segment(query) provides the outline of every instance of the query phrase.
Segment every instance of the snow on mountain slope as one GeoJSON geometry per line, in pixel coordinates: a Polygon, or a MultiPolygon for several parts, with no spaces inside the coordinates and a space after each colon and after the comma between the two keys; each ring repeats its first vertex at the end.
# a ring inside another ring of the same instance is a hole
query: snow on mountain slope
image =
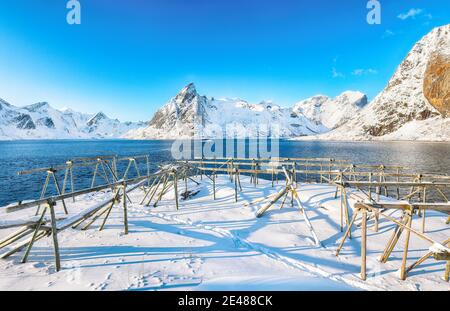
{"type": "Polygon", "coordinates": [[[255,137],[259,134],[274,136],[272,131],[277,131],[276,135],[283,137],[290,137],[319,134],[330,130],[327,125],[342,122],[345,114],[349,110],[354,111],[358,106],[364,104],[365,95],[355,92],[346,92],[334,100],[329,100],[326,106],[326,116],[319,118],[330,122],[317,122],[309,111],[315,107],[313,101],[299,105],[297,109],[283,108],[270,102],[262,102],[258,104],[252,104],[240,99],[223,98],[219,99],[209,98],[199,95],[193,83],[182,89],[180,93],[159,110],[155,114],[148,127],[130,131],[123,137],[134,139],[170,139],[198,137],[202,135],[206,138],[215,138],[224,136],[255,137]],[[341,116],[332,115],[334,110],[342,110],[341,116]],[[344,109],[334,106],[346,105],[344,109]]]}
{"type": "Polygon", "coordinates": [[[334,129],[343,124],[352,116],[367,104],[367,96],[360,92],[347,91],[333,99],[322,95],[315,96],[302,101],[294,105],[293,111],[302,114],[311,120],[312,120],[318,124],[321,124],[330,130],[334,129]]]}
{"type": "MultiPolygon", "coordinates": [[[[432,67],[436,55],[441,55],[450,62],[450,24],[435,29],[418,41],[400,65],[384,90],[368,105],[347,122],[333,131],[310,139],[338,140],[427,140],[450,141],[450,122],[446,119],[446,115],[440,113],[426,97],[424,91],[436,96],[440,96],[439,105],[445,105],[450,106],[449,102],[443,103],[442,99],[448,100],[450,91],[448,80],[430,87],[441,89],[428,92],[426,83],[424,84],[427,68],[432,67]]],[[[447,72],[440,72],[434,75],[449,77],[449,62],[444,66],[439,66],[447,72]]]]}
{"type": "Polygon", "coordinates": [[[3,100],[0,100],[0,140],[23,139],[76,139],[99,138],[115,138],[119,137],[129,130],[145,125],[142,123],[121,123],[120,121],[110,119],[102,113],[95,115],[84,114],[68,109],[61,111],[55,109],[45,102],[38,103],[20,108],[12,105],[3,100]]]}

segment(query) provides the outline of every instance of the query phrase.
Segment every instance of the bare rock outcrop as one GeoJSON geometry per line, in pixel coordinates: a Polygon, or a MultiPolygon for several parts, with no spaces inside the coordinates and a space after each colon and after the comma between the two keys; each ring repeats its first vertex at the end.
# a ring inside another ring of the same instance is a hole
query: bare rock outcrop
{"type": "Polygon", "coordinates": [[[450,117],[450,56],[439,53],[435,53],[428,63],[424,78],[423,93],[431,105],[444,117],[450,117]]]}

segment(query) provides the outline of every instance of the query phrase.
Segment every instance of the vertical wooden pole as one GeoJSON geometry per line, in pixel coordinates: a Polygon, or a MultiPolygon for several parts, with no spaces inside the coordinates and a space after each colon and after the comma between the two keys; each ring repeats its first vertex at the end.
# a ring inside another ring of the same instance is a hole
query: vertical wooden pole
{"type": "Polygon", "coordinates": [[[178,181],[177,172],[175,171],[173,172],[174,186],[174,193],[175,197],[176,209],[179,210],[178,193],[178,181]]]}
{"type": "Polygon", "coordinates": [[[342,186],[339,187],[340,195],[340,231],[343,232],[343,206],[344,208],[343,195],[342,186]]]}
{"type": "Polygon", "coordinates": [[[274,166],[272,166],[271,179],[272,185],[272,189],[274,186],[274,166]]]}
{"type": "MultiPolygon", "coordinates": [[[[293,176],[291,175],[291,171],[287,171],[287,173],[288,173],[290,177],[289,176],[289,180],[287,180],[287,184],[289,184],[293,183],[293,176]]],[[[292,190],[290,191],[291,195],[291,207],[294,207],[294,192],[292,190]]],[[[294,186],[290,187],[292,188],[294,186]]]]}
{"type": "MultiPolygon", "coordinates": [[[[201,169],[200,172],[200,179],[202,180],[203,171],[201,169]]],[[[200,162],[200,166],[203,167],[203,157],[202,155],[202,160],[200,162]]]]}
{"type": "MultiPolygon", "coordinates": [[[[74,187],[74,182],[73,171],[73,167],[71,164],[70,168],[70,172],[71,186],[71,190],[73,194],[75,192],[74,187]]],[[[72,201],[75,202],[75,195],[72,195],[72,201]]]]}
{"type": "MultiPolygon", "coordinates": [[[[381,173],[382,178],[381,178],[383,182],[386,182],[385,170],[385,166],[383,164],[382,166],[382,175],[381,173]]],[[[387,198],[388,195],[388,190],[386,185],[384,188],[384,191],[385,189],[384,193],[387,198]]]]}
{"type": "MultiPolygon", "coordinates": [[[[56,171],[52,171],[52,174],[57,191],[60,196],[61,194],[61,190],[59,184],[59,183],[56,176],[56,171]]],[[[65,214],[68,215],[68,211],[66,206],[65,201],[66,200],[62,199],[61,200],[65,214]]]]}
{"type": "Polygon", "coordinates": [[[212,179],[213,183],[213,199],[216,200],[216,172],[213,172],[213,181],[212,179]]]}
{"type": "Polygon", "coordinates": [[[66,167],[63,180],[62,194],[65,194],[67,183],[68,176],[69,172],[70,164],[68,163],[71,161],[66,162],[66,167]]]}
{"type": "Polygon", "coordinates": [[[447,261],[445,274],[444,276],[444,280],[448,282],[449,282],[450,266],[450,261],[447,261]]]}
{"type": "Polygon", "coordinates": [[[235,202],[238,202],[237,195],[237,168],[234,169],[235,175],[234,179],[235,197],[235,202]]]}
{"type": "Polygon", "coordinates": [[[328,167],[329,170],[328,179],[331,180],[331,169],[332,159],[328,160],[330,161],[329,164],[329,169],[328,167]]]}
{"type": "Polygon", "coordinates": [[[125,232],[124,232],[127,236],[128,232],[128,222],[127,207],[127,203],[126,186],[127,188],[125,181],[123,184],[123,202],[124,218],[124,222],[125,232]]]}
{"type": "Polygon", "coordinates": [[[50,211],[51,219],[52,234],[54,250],[55,261],[56,271],[60,271],[61,267],[60,262],[60,255],[57,234],[56,220],[54,208],[55,203],[53,201],[49,201],[47,207],[50,211]]]}
{"type": "MultiPolygon", "coordinates": [[[[343,186],[342,191],[343,191],[344,209],[346,219],[346,223],[348,227],[350,224],[350,216],[348,203],[346,190],[345,186],[343,186]]],[[[349,232],[349,236],[350,240],[352,238],[351,231],[349,232]]]]}
{"type": "Polygon", "coordinates": [[[237,177],[239,189],[242,193],[242,188],[240,180],[240,172],[237,168],[237,177]]]}
{"type": "Polygon", "coordinates": [[[117,158],[115,155],[113,158],[113,174],[115,175],[115,179],[117,182],[118,178],[118,171],[117,158]]]}
{"type": "MultiPolygon", "coordinates": [[[[149,157],[150,156],[146,155],[146,162],[147,172],[147,176],[150,176],[150,166],[149,157]]],[[[150,177],[148,180],[148,186],[150,186],[150,177]]]]}
{"type": "Polygon", "coordinates": [[[128,159],[129,161],[128,165],[123,176],[123,179],[126,180],[128,175],[128,173],[132,163],[132,159],[128,159]]]}
{"type": "Polygon", "coordinates": [[[93,178],[91,184],[91,188],[93,188],[95,184],[96,177],[98,169],[99,164],[97,161],[93,175],[93,178]]]}
{"type": "Polygon", "coordinates": [[[256,178],[255,182],[255,186],[259,184],[259,176],[258,171],[260,167],[260,166],[259,162],[256,163],[255,178],[256,178]]]}
{"type": "Polygon", "coordinates": [[[361,244],[361,278],[362,280],[366,280],[367,276],[366,275],[366,264],[367,244],[367,210],[364,208],[362,211],[362,224],[361,231],[362,229],[361,244]]]}
{"type": "MultiPolygon", "coordinates": [[[[422,218],[422,233],[425,233],[426,219],[426,211],[427,210],[423,209],[422,218]]],[[[423,187],[423,203],[426,203],[426,187],[423,187]]]]}
{"type": "Polygon", "coordinates": [[[374,231],[377,232],[379,231],[379,215],[378,211],[374,211],[374,231]]]}
{"type": "Polygon", "coordinates": [[[250,183],[254,184],[254,172],[255,168],[254,163],[254,159],[252,159],[251,169],[252,171],[250,179],[250,183]]]}
{"type": "Polygon", "coordinates": [[[410,210],[411,211],[407,211],[407,218],[408,216],[407,224],[405,241],[404,246],[402,262],[401,266],[400,275],[401,280],[405,280],[407,275],[406,270],[406,266],[408,253],[409,247],[410,233],[412,232],[410,231],[412,220],[412,211],[410,210]]]}
{"type": "MultiPolygon", "coordinates": [[[[381,186],[377,186],[376,188],[377,200],[378,201],[380,200],[381,190],[381,186]]],[[[379,172],[379,176],[378,180],[381,184],[382,180],[382,169],[383,169],[381,165],[379,172]]]]}
{"type": "MultiPolygon", "coordinates": [[[[45,196],[49,182],[50,178],[50,175],[47,171],[47,175],[41,192],[40,199],[43,199],[45,196]]],[[[39,214],[40,210],[40,205],[38,205],[35,215],[36,217],[39,214]]]]}
{"type": "Polygon", "coordinates": [[[320,166],[320,172],[321,170],[320,179],[320,183],[323,183],[323,173],[322,175],[323,168],[323,164],[321,161],[320,166]]]}

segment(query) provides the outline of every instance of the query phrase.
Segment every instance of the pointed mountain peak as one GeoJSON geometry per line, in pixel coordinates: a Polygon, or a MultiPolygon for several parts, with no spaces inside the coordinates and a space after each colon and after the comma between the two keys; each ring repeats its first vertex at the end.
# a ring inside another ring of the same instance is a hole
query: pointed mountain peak
{"type": "Polygon", "coordinates": [[[13,106],[4,100],[0,98],[0,111],[2,107],[2,105],[3,105],[7,107],[9,107],[13,106]]]}
{"type": "Polygon", "coordinates": [[[354,104],[358,107],[361,108],[367,105],[368,101],[368,100],[367,96],[363,93],[358,91],[346,91],[341,94],[341,95],[337,96],[335,100],[341,102],[347,103],[354,104]]]}
{"type": "Polygon", "coordinates": [[[51,106],[47,103],[49,102],[40,102],[24,107],[27,110],[31,112],[35,112],[41,110],[47,109],[51,106]]]}
{"type": "Polygon", "coordinates": [[[109,118],[104,113],[100,111],[100,112],[97,113],[94,117],[94,118],[99,119],[104,119],[109,118]]]}
{"type": "Polygon", "coordinates": [[[198,94],[195,86],[194,83],[190,83],[182,89],[175,98],[175,101],[178,103],[186,102],[186,101],[190,102],[194,97],[198,96],[198,94]]]}
{"type": "Polygon", "coordinates": [[[194,83],[192,82],[190,83],[186,86],[183,88],[182,92],[188,92],[193,93],[191,92],[196,92],[196,88],[194,83]]]}
{"type": "Polygon", "coordinates": [[[94,125],[95,124],[102,120],[108,119],[108,118],[103,112],[99,112],[92,117],[92,118],[87,121],[87,125],[90,126],[94,125]]]}

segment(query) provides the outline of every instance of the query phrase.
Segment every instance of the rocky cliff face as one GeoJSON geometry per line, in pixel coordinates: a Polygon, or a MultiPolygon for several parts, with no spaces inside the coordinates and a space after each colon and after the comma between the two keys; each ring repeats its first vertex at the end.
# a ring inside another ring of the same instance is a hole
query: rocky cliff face
{"type": "Polygon", "coordinates": [[[446,55],[441,50],[432,56],[428,64],[425,72],[423,88],[423,93],[430,104],[444,117],[450,117],[450,55],[446,55]]]}
{"type": "Polygon", "coordinates": [[[337,129],[318,138],[322,139],[343,140],[395,140],[399,139],[406,140],[412,139],[433,140],[450,140],[444,133],[448,133],[447,124],[445,117],[448,112],[448,64],[447,59],[436,55],[450,55],[450,24],[433,30],[419,41],[415,45],[398,68],[385,88],[372,102],[337,129]]]}

